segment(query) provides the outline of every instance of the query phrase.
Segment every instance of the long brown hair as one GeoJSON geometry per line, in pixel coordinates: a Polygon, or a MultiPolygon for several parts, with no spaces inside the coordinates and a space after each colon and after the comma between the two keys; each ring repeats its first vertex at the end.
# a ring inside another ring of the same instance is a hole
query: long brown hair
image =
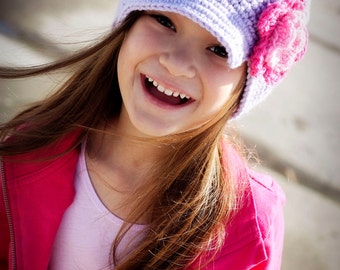
{"type": "Polygon", "coordinates": [[[120,111],[121,101],[117,77],[116,64],[119,50],[127,32],[142,13],[134,12],[118,27],[109,35],[99,43],[68,58],[49,65],[32,68],[0,68],[0,78],[20,78],[48,73],[60,69],[65,69],[69,67],[75,67],[76,71],[61,88],[48,98],[33,105],[28,109],[20,113],[10,121],[0,125],[0,155],[13,155],[30,151],[52,143],[64,135],[77,128],[84,127],[76,144],[80,142],[89,129],[98,127],[100,123],[104,122],[118,115],[120,111]],[[10,141],[3,141],[8,136],[20,137],[20,140],[10,141]]]}
{"type": "MultiPolygon", "coordinates": [[[[158,139],[158,143],[170,144],[171,151],[153,167],[148,183],[137,191],[135,198],[139,198],[129,216],[128,221],[137,221],[144,210],[150,209],[150,220],[143,240],[130,255],[116,266],[116,270],[147,269],[183,269],[194,261],[198,256],[207,252],[217,253],[224,241],[225,227],[237,204],[236,174],[232,164],[222,164],[226,154],[221,148],[224,125],[237,108],[243,86],[241,81],[222,111],[200,128],[169,137],[158,139]]],[[[103,40],[97,44],[66,59],[44,66],[24,69],[0,68],[0,78],[17,78],[43,74],[68,67],[74,67],[76,71],[58,91],[48,98],[35,104],[6,123],[0,125],[0,156],[8,156],[28,152],[44,147],[75,130],[80,130],[79,135],[71,148],[76,148],[90,132],[100,132],[99,128],[114,118],[119,116],[122,100],[120,95],[116,68],[119,51],[126,34],[143,12],[137,11],[131,13],[122,24],[118,26],[103,40]],[[10,136],[16,140],[5,140],[10,136]]],[[[113,244],[112,255],[112,262],[117,264],[116,255],[117,247],[130,225],[125,223],[113,244]]]]}

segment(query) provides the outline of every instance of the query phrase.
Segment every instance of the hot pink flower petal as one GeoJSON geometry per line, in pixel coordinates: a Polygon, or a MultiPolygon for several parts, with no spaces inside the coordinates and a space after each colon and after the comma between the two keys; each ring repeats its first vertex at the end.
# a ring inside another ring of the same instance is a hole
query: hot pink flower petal
{"type": "Polygon", "coordinates": [[[304,11],[306,3],[304,0],[287,0],[276,2],[268,5],[259,18],[258,27],[259,39],[258,43],[254,46],[252,54],[250,57],[250,71],[252,76],[256,77],[263,76],[266,83],[270,85],[275,84],[284,78],[284,77],[296,61],[300,60],[306,51],[308,38],[306,28],[307,20],[307,16],[304,11]]]}

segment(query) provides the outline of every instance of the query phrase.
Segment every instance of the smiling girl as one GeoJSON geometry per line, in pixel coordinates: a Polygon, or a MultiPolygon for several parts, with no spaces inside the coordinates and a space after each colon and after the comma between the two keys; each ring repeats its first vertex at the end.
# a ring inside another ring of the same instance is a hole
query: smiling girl
{"type": "Polygon", "coordinates": [[[294,63],[303,57],[307,42],[306,26],[309,2],[303,0],[219,1],[130,0],[119,2],[113,31],[101,42],[70,57],[42,67],[14,69],[0,68],[0,78],[18,78],[36,75],[71,67],[73,72],[69,80],[50,97],[33,105],[0,127],[0,269],[7,269],[190,269],[280,269],[284,230],[282,209],[285,194],[269,176],[256,173],[249,168],[232,137],[229,123],[263,100],[283,78],[294,63]]]}

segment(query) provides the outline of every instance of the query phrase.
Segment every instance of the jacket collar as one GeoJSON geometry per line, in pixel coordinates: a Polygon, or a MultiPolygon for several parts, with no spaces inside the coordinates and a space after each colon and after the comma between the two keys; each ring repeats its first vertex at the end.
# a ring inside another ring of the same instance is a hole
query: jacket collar
{"type": "Polygon", "coordinates": [[[11,245],[13,250],[9,256],[14,259],[12,265],[14,269],[44,270],[48,268],[49,260],[54,240],[56,234],[64,212],[68,206],[72,203],[75,193],[73,181],[77,162],[79,154],[79,149],[75,149],[60,157],[52,160],[46,160],[49,156],[57,155],[68,148],[74,143],[76,136],[72,134],[54,144],[54,145],[43,149],[9,159],[4,157],[3,168],[3,182],[6,189],[2,191],[8,193],[3,195],[8,198],[7,209],[11,220],[10,229],[13,232],[11,236],[11,245]]]}

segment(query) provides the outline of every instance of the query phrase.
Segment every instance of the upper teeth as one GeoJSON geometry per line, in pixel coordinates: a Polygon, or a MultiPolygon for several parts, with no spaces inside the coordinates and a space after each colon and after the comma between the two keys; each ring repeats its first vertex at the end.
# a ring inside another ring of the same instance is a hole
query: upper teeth
{"type": "Polygon", "coordinates": [[[168,96],[172,96],[176,97],[180,96],[181,99],[187,98],[185,99],[190,99],[190,97],[182,93],[177,92],[166,88],[157,82],[153,79],[147,76],[148,81],[153,83],[152,84],[157,88],[157,90],[163,93],[168,96]]]}

